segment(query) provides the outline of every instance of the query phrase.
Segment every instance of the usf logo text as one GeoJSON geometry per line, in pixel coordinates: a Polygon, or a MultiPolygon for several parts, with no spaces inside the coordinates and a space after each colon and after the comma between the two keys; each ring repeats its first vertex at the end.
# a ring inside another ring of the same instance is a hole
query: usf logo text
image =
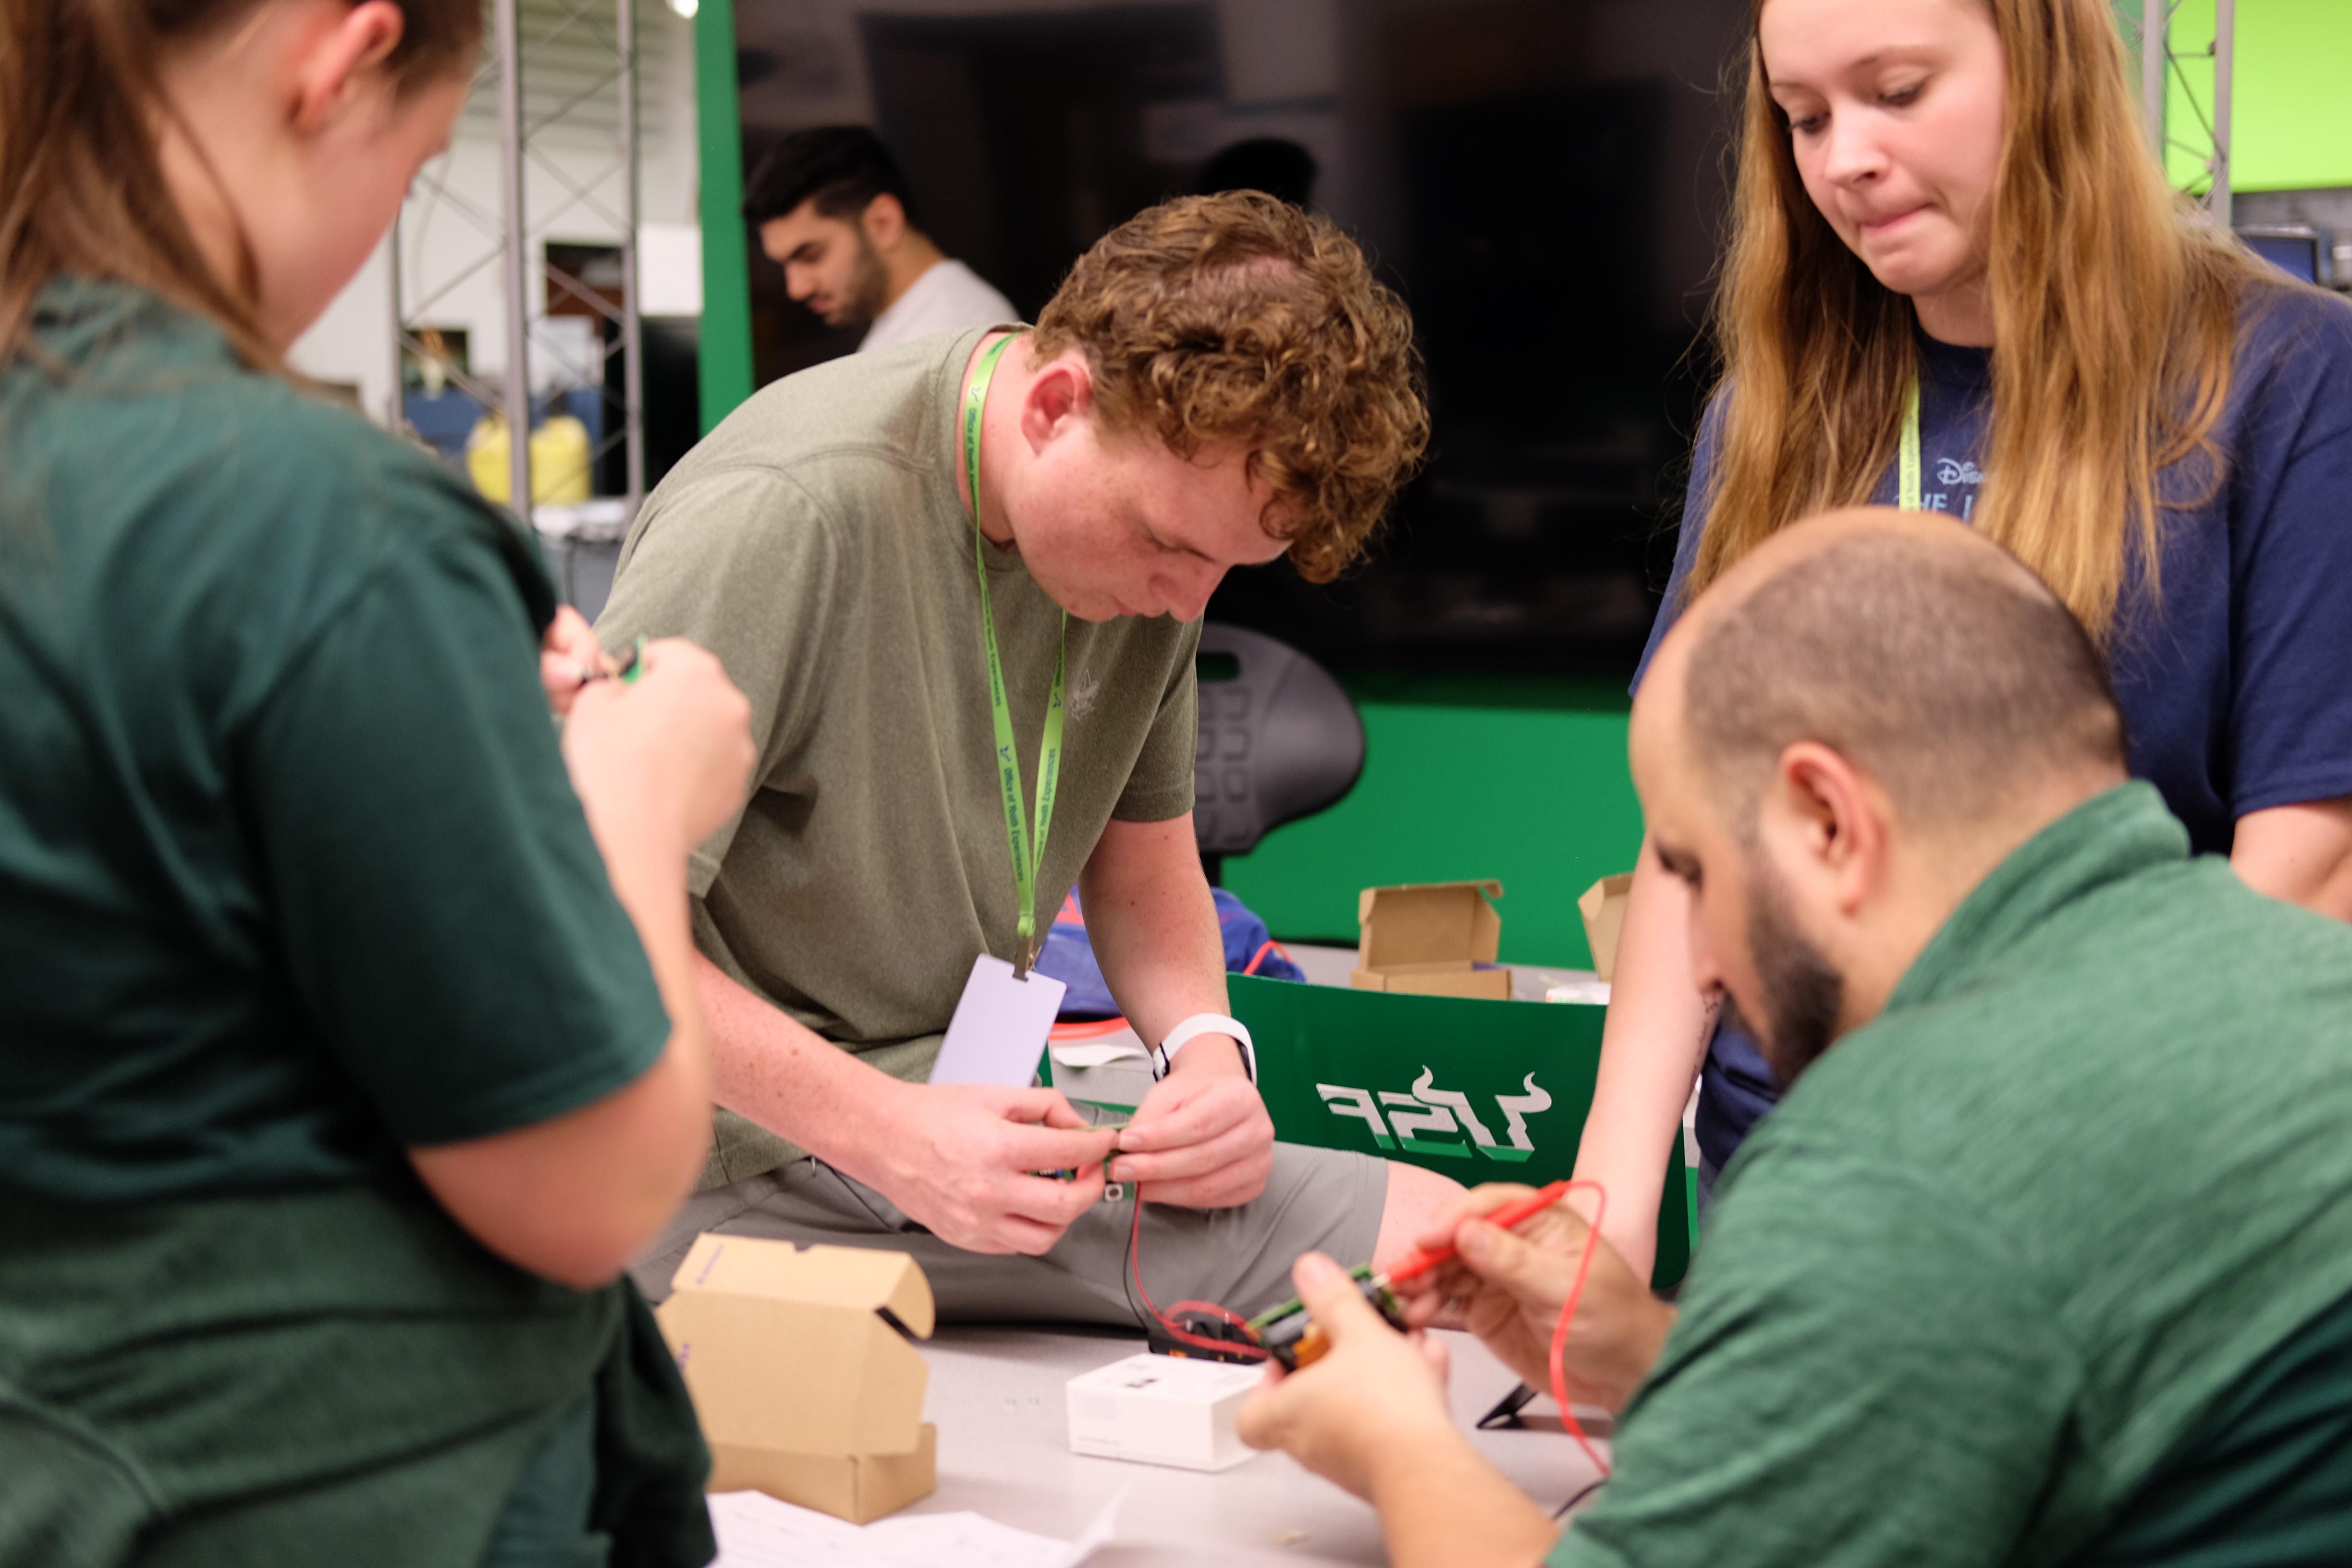
{"type": "Polygon", "coordinates": [[[1410,1092],[1382,1091],[1376,1096],[1368,1089],[1319,1082],[1316,1087],[1331,1114],[1363,1121],[1381,1150],[1402,1145],[1406,1151],[1461,1159],[1470,1159],[1473,1149],[1489,1159],[1513,1163],[1527,1161],[1535,1151],[1527,1131],[1526,1119],[1549,1110],[1554,1101],[1529,1073],[1524,1078],[1524,1094],[1491,1096],[1502,1123],[1505,1141],[1500,1142],[1464,1092],[1434,1088],[1433,1068],[1425,1068],[1410,1092]],[[1465,1133],[1469,1142],[1456,1141],[1465,1133]]]}

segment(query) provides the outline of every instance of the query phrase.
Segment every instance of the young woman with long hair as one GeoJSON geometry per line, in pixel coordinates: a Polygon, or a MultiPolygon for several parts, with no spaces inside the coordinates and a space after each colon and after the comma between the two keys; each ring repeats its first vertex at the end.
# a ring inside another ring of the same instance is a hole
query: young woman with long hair
{"type": "MultiPolygon", "coordinates": [[[[2343,917],[2352,910],[2352,309],[2266,268],[2174,197],[2140,130],[2116,23],[2105,0],[1757,0],[1749,47],[1730,242],[1716,310],[1724,374],[1699,436],[1675,569],[1652,647],[1689,600],[1772,531],[1823,508],[1872,501],[1947,511],[2011,549],[2063,598],[2105,649],[2130,729],[2132,771],[2158,786],[2200,851],[2226,854],[2254,888],[2343,917]]],[[[1601,1074],[1577,1172],[1608,1184],[1611,1241],[1646,1270],[1670,1142],[1697,1073],[1702,1193],[1778,1090],[1752,1040],[1691,986],[1685,893],[1644,844],[1620,942],[1601,1074]]]]}
{"type": "Polygon", "coordinates": [[[693,1186],[709,1139],[709,1074],[686,910],[687,851],[737,807],[750,759],[745,703],[705,653],[657,643],[625,685],[575,614],[559,616],[532,545],[425,458],[278,374],[281,356],[376,246],[421,163],[446,142],[478,50],[479,0],[13,0],[0,11],[0,1563],[703,1563],[705,1456],[675,1369],[621,1269],[693,1186]]]}

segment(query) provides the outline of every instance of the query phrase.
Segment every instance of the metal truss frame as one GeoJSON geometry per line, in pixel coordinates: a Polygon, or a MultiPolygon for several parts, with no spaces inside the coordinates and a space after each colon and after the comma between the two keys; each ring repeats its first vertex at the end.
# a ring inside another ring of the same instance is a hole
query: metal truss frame
{"type": "Polygon", "coordinates": [[[2199,157],[2205,184],[2201,192],[2192,184],[2188,190],[2223,227],[2231,226],[2232,89],[2236,0],[2215,0],[2214,37],[2204,48],[2183,52],[2171,46],[2171,24],[2183,0],[2140,0],[2140,54],[2143,115],[2149,142],[2162,161],[2175,149],[2199,157]],[[2171,135],[2168,126],[2168,85],[2177,81],[2196,121],[2196,132],[2203,139],[2192,141],[2171,135]],[[2183,64],[2189,60],[2210,60],[2214,73],[2209,103],[2201,103],[2183,64]]]}
{"type": "Polygon", "coordinates": [[[528,524],[533,510],[530,447],[532,330],[548,313],[530,309],[530,269],[551,226],[578,209],[592,211],[621,233],[622,302],[616,307],[583,279],[537,257],[551,290],[586,307],[598,321],[616,329],[589,364],[558,363],[575,383],[594,387],[618,419],[591,452],[590,469],[616,447],[625,449],[625,512],[632,517],[646,489],[638,242],[640,231],[638,50],[633,0],[572,0],[553,26],[531,39],[521,37],[520,0],[491,0],[488,55],[476,79],[477,89],[497,80],[501,183],[501,209],[489,212],[449,186],[446,164],[422,173],[412,198],[451,212],[479,231],[487,244],[482,253],[413,300],[401,265],[401,237],[408,209],[394,227],[390,255],[395,367],[388,417],[394,429],[404,427],[404,392],[398,368],[400,353],[428,354],[422,324],[435,307],[462,284],[491,266],[499,266],[505,305],[507,372],[496,382],[449,370],[449,382],[504,416],[509,437],[509,506],[528,524]],[[522,78],[530,55],[577,30],[593,36],[612,51],[612,69],[535,118],[526,115],[522,78]],[[617,134],[613,160],[583,183],[539,145],[542,135],[605,93],[618,94],[617,134]],[[525,212],[525,170],[528,165],[560,187],[565,197],[542,215],[525,212]],[[613,395],[606,364],[615,353],[622,358],[622,393],[613,395]],[[617,173],[621,189],[619,213],[598,193],[617,173]]]}

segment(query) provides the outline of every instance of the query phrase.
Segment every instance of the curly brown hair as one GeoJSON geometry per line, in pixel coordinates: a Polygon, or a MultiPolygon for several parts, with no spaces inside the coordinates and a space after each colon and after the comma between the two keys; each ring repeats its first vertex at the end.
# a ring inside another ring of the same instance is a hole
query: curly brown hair
{"type": "Polygon", "coordinates": [[[1143,212],[1100,238],[1078,261],[1037,320],[1034,347],[1042,359],[1081,347],[1095,374],[1094,406],[1107,431],[1152,430],[1182,458],[1211,443],[1246,445],[1249,475],[1273,492],[1261,518],[1269,533],[1290,541],[1293,563],[1308,581],[1328,582],[1361,553],[1399,488],[1419,465],[1429,441],[1429,416],[1410,313],[1397,295],[1376,280],[1360,247],[1329,221],[1255,192],[1175,198],[1143,212]]]}

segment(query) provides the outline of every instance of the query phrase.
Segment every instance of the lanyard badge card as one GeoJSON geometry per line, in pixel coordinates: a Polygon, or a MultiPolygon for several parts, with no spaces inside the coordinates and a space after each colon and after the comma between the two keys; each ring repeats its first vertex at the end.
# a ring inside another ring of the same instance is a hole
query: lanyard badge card
{"type": "Polygon", "coordinates": [[[976,958],[928,1081],[934,1084],[988,1084],[1027,1089],[1036,1079],[1038,1065],[1066,987],[1063,983],[1034,972],[1018,977],[1012,963],[984,952],[976,958]]]}
{"type": "Polygon", "coordinates": [[[971,501],[982,632],[993,724],[994,760],[1019,908],[1016,962],[1009,963],[984,952],[976,957],[929,1081],[936,1084],[1031,1085],[1066,988],[1063,983],[1031,971],[1037,949],[1036,877],[1050,826],[1062,750],[1066,650],[1057,653],[1040,747],[1033,837],[1021,796],[1020,772],[991,604],[980,518],[980,430],[987,392],[997,361],[1014,339],[1008,334],[983,353],[967,392],[961,417],[961,443],[971,501]]]}

